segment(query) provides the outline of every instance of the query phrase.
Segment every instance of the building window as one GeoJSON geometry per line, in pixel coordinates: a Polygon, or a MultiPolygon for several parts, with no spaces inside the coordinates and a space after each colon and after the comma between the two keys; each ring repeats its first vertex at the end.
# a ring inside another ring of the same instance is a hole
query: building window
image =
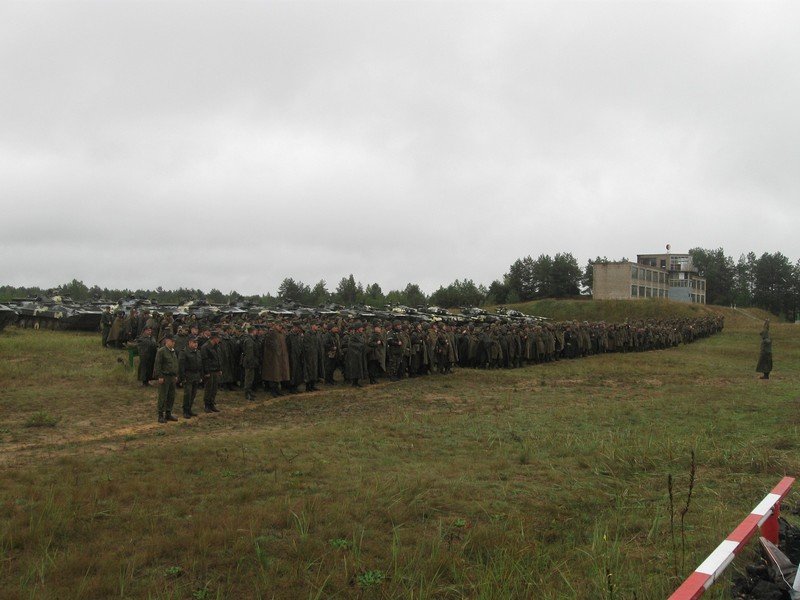
{"type": "Polygon", "coordinates": [[[631,275],[632,279],[638,279],[638,271],[637,267],[631,267],[631,275]]]}
{"type": "Polygon", "coordinates": [[[639,292],[638,296],[641,297],[645,297],[645,290],[644,286],[639,286],[639,292]]]}
{"type": "Polygon", "coordinates": [[[632,285],[631,288],[631,297],[637,297],[637,287],[636,285],[632,285]]]}

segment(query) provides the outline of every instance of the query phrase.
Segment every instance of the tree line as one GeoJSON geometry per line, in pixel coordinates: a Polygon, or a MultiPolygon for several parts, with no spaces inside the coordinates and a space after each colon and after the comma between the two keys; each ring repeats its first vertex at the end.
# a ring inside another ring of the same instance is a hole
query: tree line
{"type": "Polygon", "coordinates": [[[689,251],[695,266],[707,280],[706,303],[730,306],[762,308],[774,314],[784,316],[794,321],[800,307],[800,259],[794,263],[780,252],[770,253],[766,252],[758,256],[753,251],[741,255],[736,261],[721,248],[714,249],[694,248],[689,251]]]}
{"type": "MultiPolygon", "coordinates": [[[[509,266],[508,271],[489,285],[477,284],[471,279],[458,279],[446,286],[442,285],[428,296],[417,283],[409,283],[402,289],[384,292],[378,283],[361,284],[352,274],[343,277],[332,291],[324,279],[312,286],[288,276],[284,279],[274,294],[243,295],[234,290],[226,294],[216,288],[206,292],[200,289],[180,288],[174,290],[156,289],[118,289],[89,286],[76,279],[57,287],[58,292],[77,301],[87,301],[97,298],[112,300],[130,296],[151,298],[161,304],[179,304],[192,300],[204,300],[211,303],[222,304],[245,301],[269,307],[289,300],[313,307],[331,303],[346,305],[368,305],[381,308],[398,304],[413,306],[429,304],[449,308],[456,307],[510,304],[544,298],[562,298],[591,295],[593,280],[593,264],[610,262],[608,258],[598,256],[581,269],[572,253],[558,253],[553,256],[543,254],[534,259],[531,255],[516,260],[509,266]]],[[[759,258],[753,251],[741,256],[736,262],[721,249],[692,248],[690,254],[701,275],[707,278],[706,303],[760,308],[794,319],[800,307],[800,261],[793,264],[780,252],[762,254],[759,258]]],[[[50,290],[37,287],[17,287],[5,285],[0,287],[0,301],[9,301],[13,298],[48,295],[50,290]]]]}
{"type": "MultiPolygon", "coordinates": [[[[342,278],[332,290],[324,279],[312,285],[291,277],[284,278],[275,293],[244,295],[232,290],[226,294],[216,288],[206,292],[202,289],[182,288],[170,290],[159,287],[155,289],[120,289],[87,285],[76,279],[55,288],[59,294],[81,302],[99,298],[111,300],[132,296],[152,299],[161,304],[180,304],[192,300],[201,300],[217,304],[247,301],[268,307],[291,301],[310,306],[334,303],[345,305],[368,305],[381,308],[399,304],[410,306],[435,305],[447,308],[466,306],[494,305],[519,302],[541,297],[562,297],[579,295],[582,273],[575,258],[570,253],[559,253],[552,258],[544,254],[534,260],[530,256],[514,261],[507,273],[487,287],[470,279],[457,279],[427,295],[417,283],[409,283],[403,288],[385,292],[377,282],[364,284],[356,280],[353,274],[342,278]]],[[[36,287],[19,287],[4,285],[0,287],[0,301],[7,302],[15,298],[50,295],[51,289],[36,287]]]]}

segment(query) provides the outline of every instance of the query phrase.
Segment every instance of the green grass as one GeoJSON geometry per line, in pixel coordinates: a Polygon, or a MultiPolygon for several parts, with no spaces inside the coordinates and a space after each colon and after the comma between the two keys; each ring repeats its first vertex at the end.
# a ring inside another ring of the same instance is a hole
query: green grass
{"type": "MultiPolygon", "coordinates": [[[[507,306],[528,314],[546,317],[556,320],[565,320],[623,322],[627,319],[639,319],[662,318],[665,314],[675,317],[696,317],[722,310],[730,317],[736,319],[742,316],[729,310],[714,306],[678,303],[656,298],[629,301],[609,300],[593,300],[588,297],[584,299],[560,300],[546,299],[511,305],[507,306]]],[[[777,319],[774,315],[770,315],[761,309],[745,309],[746,312],[760,319],[768,318],[777,319]]]]}
{"type": "MultiPolygon", "coordinates": [[[[464,371],[353,391],[340,386],[322,392],[248,404],[240,394],[222,393],[219,414],[167,425],[155,424],[155,390],[140,388],[112,351],[101,351],[97,335],[7,329],[0,337],[0,380],[3,384],[0,420],[0,588],[8,598],[593,598],[665,598],[783,476],[798,473],[800,345],[794,324],[773,324],[776,370],[768,383],[755,379],[760,323],[725,310],[730,322],[723,334],[687,347],[641,354],[609,355],[508,371],[464,371]],[[672,550],[666,477],[673,475],[676,506],[686,501],[692,450],[696,455],[697,477],[685,526],[686,554],[672,550]],[[26,422],[40,411],[59,419],[57,427],[25,427],[26,422]]],[[[723,581],[707,597],[726,597],[723,581]]]]}
{"type": "Polygon", "coordinates": [[[30,416],[25,422],[25,427],[55,427],[60,419],[44,411],[39,411],[30,416]]]}

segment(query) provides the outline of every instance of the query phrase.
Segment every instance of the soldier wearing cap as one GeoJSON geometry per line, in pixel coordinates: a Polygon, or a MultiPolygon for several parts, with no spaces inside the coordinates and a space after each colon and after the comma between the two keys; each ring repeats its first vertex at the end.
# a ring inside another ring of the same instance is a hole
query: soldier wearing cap
{"type": "Polygon", "coordinates": [[[188,337],[189,337],[187,328],[183,325],[179,325],[177,329],[177,334],[174,336],[175,340],[175,351],[179,354],[187,347],[188,337]]]}
{"type": "Polygon", "coordinates": [[[286,339],[282,325],[279,321],[274,321],[264,337],[262,352],[262,378],[267,384],[273,397],[282,396],[281,387],[282,382],[287,382],[290,378],[290,369],[286,339]]]}
{"type": "Polygon", "coordinates": [[[401,370],[403,361],[404,343],[401,335],[402,325],[399,321],[395,321],[390,331],[387,336],[386,345],[386,355],[388,372],[391,380],[398,380],[403,375],[401,370]]]}
{"type": "Polygon", "coordinates": [[[339,327],[334,323],[328,327],[326,332],[323,336],[322,341],[324,357],[325,384],[334,385],[334,373],[337,368],[341,369],[341,344],[339,327]]]}
{"type": "Polygon", "coordinates": [[[179,355],[179,381],[183,387],[183,417],[187,419],[198,415],[192,411],[193,404],[200,384],[203,378],[203,366],[201,354],[198,350],[198,340],[194,337],[188,337],[187,346],[179,355]]]}
{"type": "Polygon", "coordinates": [[[286,338],[286,342],[290,369],[289,390],[290,394],[295,394],[299,393],[298,386],[302,383],[306,383],[306,373],[304,357],[304,333],[301,321],[297,320],[292,322],[290,331],[286,338]]]}
{"type": "Polygon", "coordinates": [[[367,343],[367,372],[370,384],[375,384],[381,372],[385,371],[386,357],[386,345],[381,327],[376,325],[370,334],[367,343]]]}
{"type": "Polygon", "coordinates": [[[179,367],[179,361],[174,349],[174,341],[171,335],[167,334],[164,338],[164,344],[156,353],[153,375],[158,381],[158,423],[178,420],[171,415],[176,391],[176,383],[179,367]]]}
{"type": "Polygon", "coordinates": [[[366,354],[367,349],[363,326],[361,322],[356,322],[351,325],[350,332],[342,339],[342,346],[344,353],[344,362],[345,378],[351,382],[354,387],[361,387],[359,380],[364,378],[367,373],[366,354]]]}
{"type": "Polygon", "coordinates": [[[142,386],[148,386],[154,370],[155,362],[155,358],[158,350],[158,346],[153,336],[151,328],[145,327],[141,335],[135,341],[139,358],[138,374],[138,378],[142,386]]]}
{"type": "Polygon", "coordinates": [[[111,306],[106,306],[101,316],[101,333],[102,347],[106,347],[111,326],[113,321],[113,317],[111,313],[111,306]]]}
{"type": "Polygon", "coordinates": [[[202,348],[201,355],[204,374],[204,404],[205,412],[220,412],[216,405],[216,396],[222,371],[218,347],[220,340],[220,333],[216,330],[209,333],[209,341],[202,348]]]}
{"type": "Polygon", "coordinates": [[[242,338],[241,347],[241,363],[244,370],[243,386],[246,400],[250,401],[255,400],[255,391],[254,386],[255,382],[256,370],[260,358],[260,354],[258,350],[258,343],[255,337],[256,328],[251,325],[247,327],[247,334],[242,338]]]}

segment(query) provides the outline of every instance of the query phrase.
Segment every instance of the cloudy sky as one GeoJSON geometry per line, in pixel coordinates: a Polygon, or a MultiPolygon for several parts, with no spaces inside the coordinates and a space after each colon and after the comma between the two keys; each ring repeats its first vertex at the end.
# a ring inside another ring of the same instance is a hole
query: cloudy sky
{"type": "Polygon", "coordinates": [[[582,265],[596,254],[614,259],[664,248],[721,247],[736,258],[743,251],[781,251],[793,261],[800,257],[800,2],[647,2],[469,3],[457,2],[14,2],[0,0],[0,284],[47,286],[73,279],[109,287],[212,287],[249,293],[274,291],[286,275],[311,284],[324,278],[332,289],[349,272],[364,283],[378,281],[385,291],[418,281],[426,292],[464,276],[488,284],[520,256],[572,252],[582,265]]]}

